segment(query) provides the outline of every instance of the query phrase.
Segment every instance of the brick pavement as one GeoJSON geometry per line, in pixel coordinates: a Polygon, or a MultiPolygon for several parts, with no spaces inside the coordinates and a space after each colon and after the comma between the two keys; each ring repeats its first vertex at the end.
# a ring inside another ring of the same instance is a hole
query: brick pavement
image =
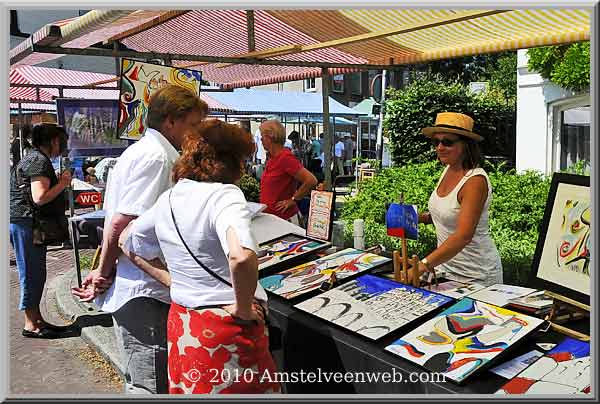
{"type": "MultiPolygon", "coordinates": [[[[121,380],[107,363],[102,359],[78,336],[68,338],[52,340],[24,338],[21,334],[23,323],[23,314],[18,310],[19,290],[18,275],[13,253],[9,246],[10,272],[10,309],[9,350],[10,355],[9,396],[25,394],[120,394],[123,388],[121,380]]],[[[61,318],[58,313],[52,285],[54,278],[67,272],[74,266],[72,250],[54,250],[48,252],[47,263],[48,277],[42,303],[42,311],[46,319],[56,324],[64,324],[68,321],[61,318]]],[[[91,252],[83,250],[83,254],[91,252]]]]}

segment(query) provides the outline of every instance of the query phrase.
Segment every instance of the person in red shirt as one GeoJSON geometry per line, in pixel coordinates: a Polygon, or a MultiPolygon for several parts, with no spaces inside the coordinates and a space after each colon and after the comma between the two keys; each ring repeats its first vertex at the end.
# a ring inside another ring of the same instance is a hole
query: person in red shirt
{"type": "Polygon", "coordinates": [[[266,213],[271,213],[299,225],[298,207],[297,203],[317,185],[317,180],[313,174],[308,171],[289,149],[284,147],[286,135],[284,126],[279,121],[273,120],[267,120],[260,125],[261,141],[268,154],[265,169],[261,177],[260,192],[260,202],[267,205],[266,213]]]}

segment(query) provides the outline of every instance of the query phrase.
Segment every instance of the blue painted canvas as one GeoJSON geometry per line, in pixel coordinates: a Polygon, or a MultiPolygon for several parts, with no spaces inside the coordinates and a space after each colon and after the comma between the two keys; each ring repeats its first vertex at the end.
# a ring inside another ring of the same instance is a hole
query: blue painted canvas
{"type": "Polygon", "coordinates": [[[422,289],[402,284],[388,279],[366,274],[359,277],[349,282],[296,305],[300,309],[366,337],[374,340],[384,336],[404,326],[441,307],[454,301],[452,298],[422,289]]]}
{"type": "Polygon", "coordinates": [[[417,208],[415,205],[411,205],[392,203],[389,207],[386,213],[386,220],[387,234],[391,236],[407,238],[408,239],[418,239],[418,217],[417,208]]]}

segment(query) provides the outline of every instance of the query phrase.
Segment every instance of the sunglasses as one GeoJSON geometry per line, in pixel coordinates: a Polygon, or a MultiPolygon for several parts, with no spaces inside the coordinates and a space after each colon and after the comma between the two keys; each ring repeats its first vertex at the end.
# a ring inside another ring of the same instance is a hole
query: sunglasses
{"type": "Polygon", "coordinates": [[[433,138],[432,137],[431,142],[434,147],[436,147],[440,144],[441,144],[445,147],[450,147],[462,140],[460,139],[456,139],[452,140],[452,139],[445,138],[439,139],[433,138]]]}

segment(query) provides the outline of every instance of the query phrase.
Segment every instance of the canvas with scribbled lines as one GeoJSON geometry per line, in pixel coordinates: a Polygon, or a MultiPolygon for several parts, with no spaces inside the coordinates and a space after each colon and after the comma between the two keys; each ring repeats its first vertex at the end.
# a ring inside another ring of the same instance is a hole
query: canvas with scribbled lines
{"type": "Polygon", "coordinates": [[[436,293],[372,275],[366,274],[351,281],[296,305],[296,307],[368,338],[375,340],[413,322],[437,309],[454,301],[452,298],[436,293]]]}
{"type": "Polygon", "coordinates": [[[192,90],[195,94],[200,95],[202,76],[201,71],[177,68],[126,59],[122,59],[122,65],[120,85],[118,130],[119,137],[123,139],[139,140],[146,129],[146,119],[148,102],[152,93],[167,84],[177,85],[192,90]]]}
{"type": "Polygon", "coordinates": [[[337,279],[340,280],[360,273],[392,261],[391,259],[374,254],[351,248],[348,248],[343,250],[281,272],[264,278],[259,280],[260,283],[266,290],[288,299],[296,297],[319,288],[323,282],[329,280],[333,272],[335,272],[337,279]]]}
{"type": "Polygon", "coordinates": [[[468,298],[464,298],[457,303],[394,342],[385,349],[419,365],[432,372],[444,374],[446,379],[460,383],[481,368],[492,364],[494,360],[507,349],[534,331],[544,321],[539,319],[468,298]]]}
{"type": "Polygon", "coordinates": [[[325,241],[315,240],[297,235],[293,234],[289,234],[277,239],[261,244],[259,248],[263,251],[259,259],[259,272],[288,260],[320,250],[330,245],[330,243],[325,241]]]}

